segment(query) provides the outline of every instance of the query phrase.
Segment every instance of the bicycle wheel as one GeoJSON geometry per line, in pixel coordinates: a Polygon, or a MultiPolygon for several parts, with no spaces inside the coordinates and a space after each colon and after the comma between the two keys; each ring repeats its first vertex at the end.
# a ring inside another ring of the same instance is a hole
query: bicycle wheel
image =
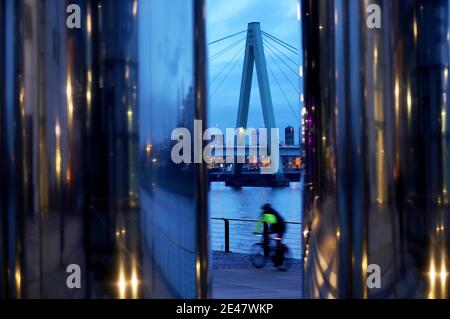
{"type": "Polygon", "coordinates": [[[276,267],[281,271],[288,271],[291,267],[293,263],[293,261],[291,253],[289,249],[286,245],[283,244],[283,252],[284,254],[282,262],[276,267]]]}
{"type": "Polygon", "coordinates": [[[255,268],[262,268],[266,265],[267,259],[266,261],[266,257],[264,254],[264,247],[262,243],[258,243],[253,245],[251,249],[250,260],[252,264],[255,268]]]}

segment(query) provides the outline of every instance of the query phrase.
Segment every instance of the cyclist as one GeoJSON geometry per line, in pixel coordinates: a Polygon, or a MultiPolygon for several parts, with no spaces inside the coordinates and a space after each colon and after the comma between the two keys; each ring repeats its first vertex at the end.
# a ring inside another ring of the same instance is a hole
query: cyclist
{"type": "Polygon", "coordinates": [[[281,243],[284,234],[286,230],[286,225],[284,220],[282,217],[270,204],[266,203],[261,207],[262,211],[260,219],[255,227],[254,233],[260,233],[261,225],[266,222],[269,226],[269,233],[266,233],[265,228],[263,232],[263,236],[264,249],[265,255],[268,255],[270,251],[269,240],[269,234],[275,234],[278,236],[274,239],[277,241],[277,253],[274,261],[276,265],[278,263],[282,263],[284,256],[284,249],[281,243]]]}

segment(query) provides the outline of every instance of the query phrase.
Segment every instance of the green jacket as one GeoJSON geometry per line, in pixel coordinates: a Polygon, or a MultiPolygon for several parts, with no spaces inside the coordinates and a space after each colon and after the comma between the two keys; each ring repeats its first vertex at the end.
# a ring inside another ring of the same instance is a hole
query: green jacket
{"type": "Polygon", "coordinates": [[[262,217],[261,218],[258,222],[255,227],[254,232],[259,232],[261,229],[261,225],[264,223],[268,223],[269,225],[276,224],[278,221],[275,215],[270,213],[263,213],[262,217]]]}

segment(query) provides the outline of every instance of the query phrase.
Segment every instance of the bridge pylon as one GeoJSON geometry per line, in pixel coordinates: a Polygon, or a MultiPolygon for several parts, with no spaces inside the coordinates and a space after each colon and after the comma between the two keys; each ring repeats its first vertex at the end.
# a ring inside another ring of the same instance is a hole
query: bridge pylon
{"type": "MultiPolygon", "coordinates": [[[[260,97],[265,127],[267,129],[268,149],[270,153],[271,129],[277,127],[276,125],[268,74],[261,28],[259,22],[252,22],[248,24],[244,62],[242,76],[238,111],[236,127],[238,131],[247,129],[250,97],[253,77],[254,66],[256,66],[256,72],[258,81],[260,97]]],[[[280,158],[280,163],[276,179],[283,179],[283,166],[280,158]]],[[[235,175],[241,175],[242,164],[237,164],[233,171],[235,175]]]]}

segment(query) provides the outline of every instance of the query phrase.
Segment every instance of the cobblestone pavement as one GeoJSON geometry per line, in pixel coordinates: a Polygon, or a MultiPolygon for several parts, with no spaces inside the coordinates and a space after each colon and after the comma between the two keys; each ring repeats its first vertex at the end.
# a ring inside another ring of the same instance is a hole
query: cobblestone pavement
{"type": "MultiPolygon", "coordinates": [[[[213,251],[213,261],[212,265],[214,270],[219,269],[243,269],[254,268],[250,261],[250,255],[246,254],[238,253],[232,253],[226,254],[225,252],[217,251],[213,251]]],[[[300,270],[300,260],[292,260],[292,265],[291,270],[300,270]]],[[[270,268],[271,266],[273,269],[273,265],[269,263],[266,267],[270,268]]]]}
{"type": "Polygon", "coordinates": [[[249,259],[249,254],[234,253],[226,254],[223,252],[213,251],[213,272],[212,292],[213,298],[224,299],[302,299],[300,261],[296,259],[290,270],[286,272],[281,272],[270,264],[262,269],[258,269],[254,268],[249,259]]]}

